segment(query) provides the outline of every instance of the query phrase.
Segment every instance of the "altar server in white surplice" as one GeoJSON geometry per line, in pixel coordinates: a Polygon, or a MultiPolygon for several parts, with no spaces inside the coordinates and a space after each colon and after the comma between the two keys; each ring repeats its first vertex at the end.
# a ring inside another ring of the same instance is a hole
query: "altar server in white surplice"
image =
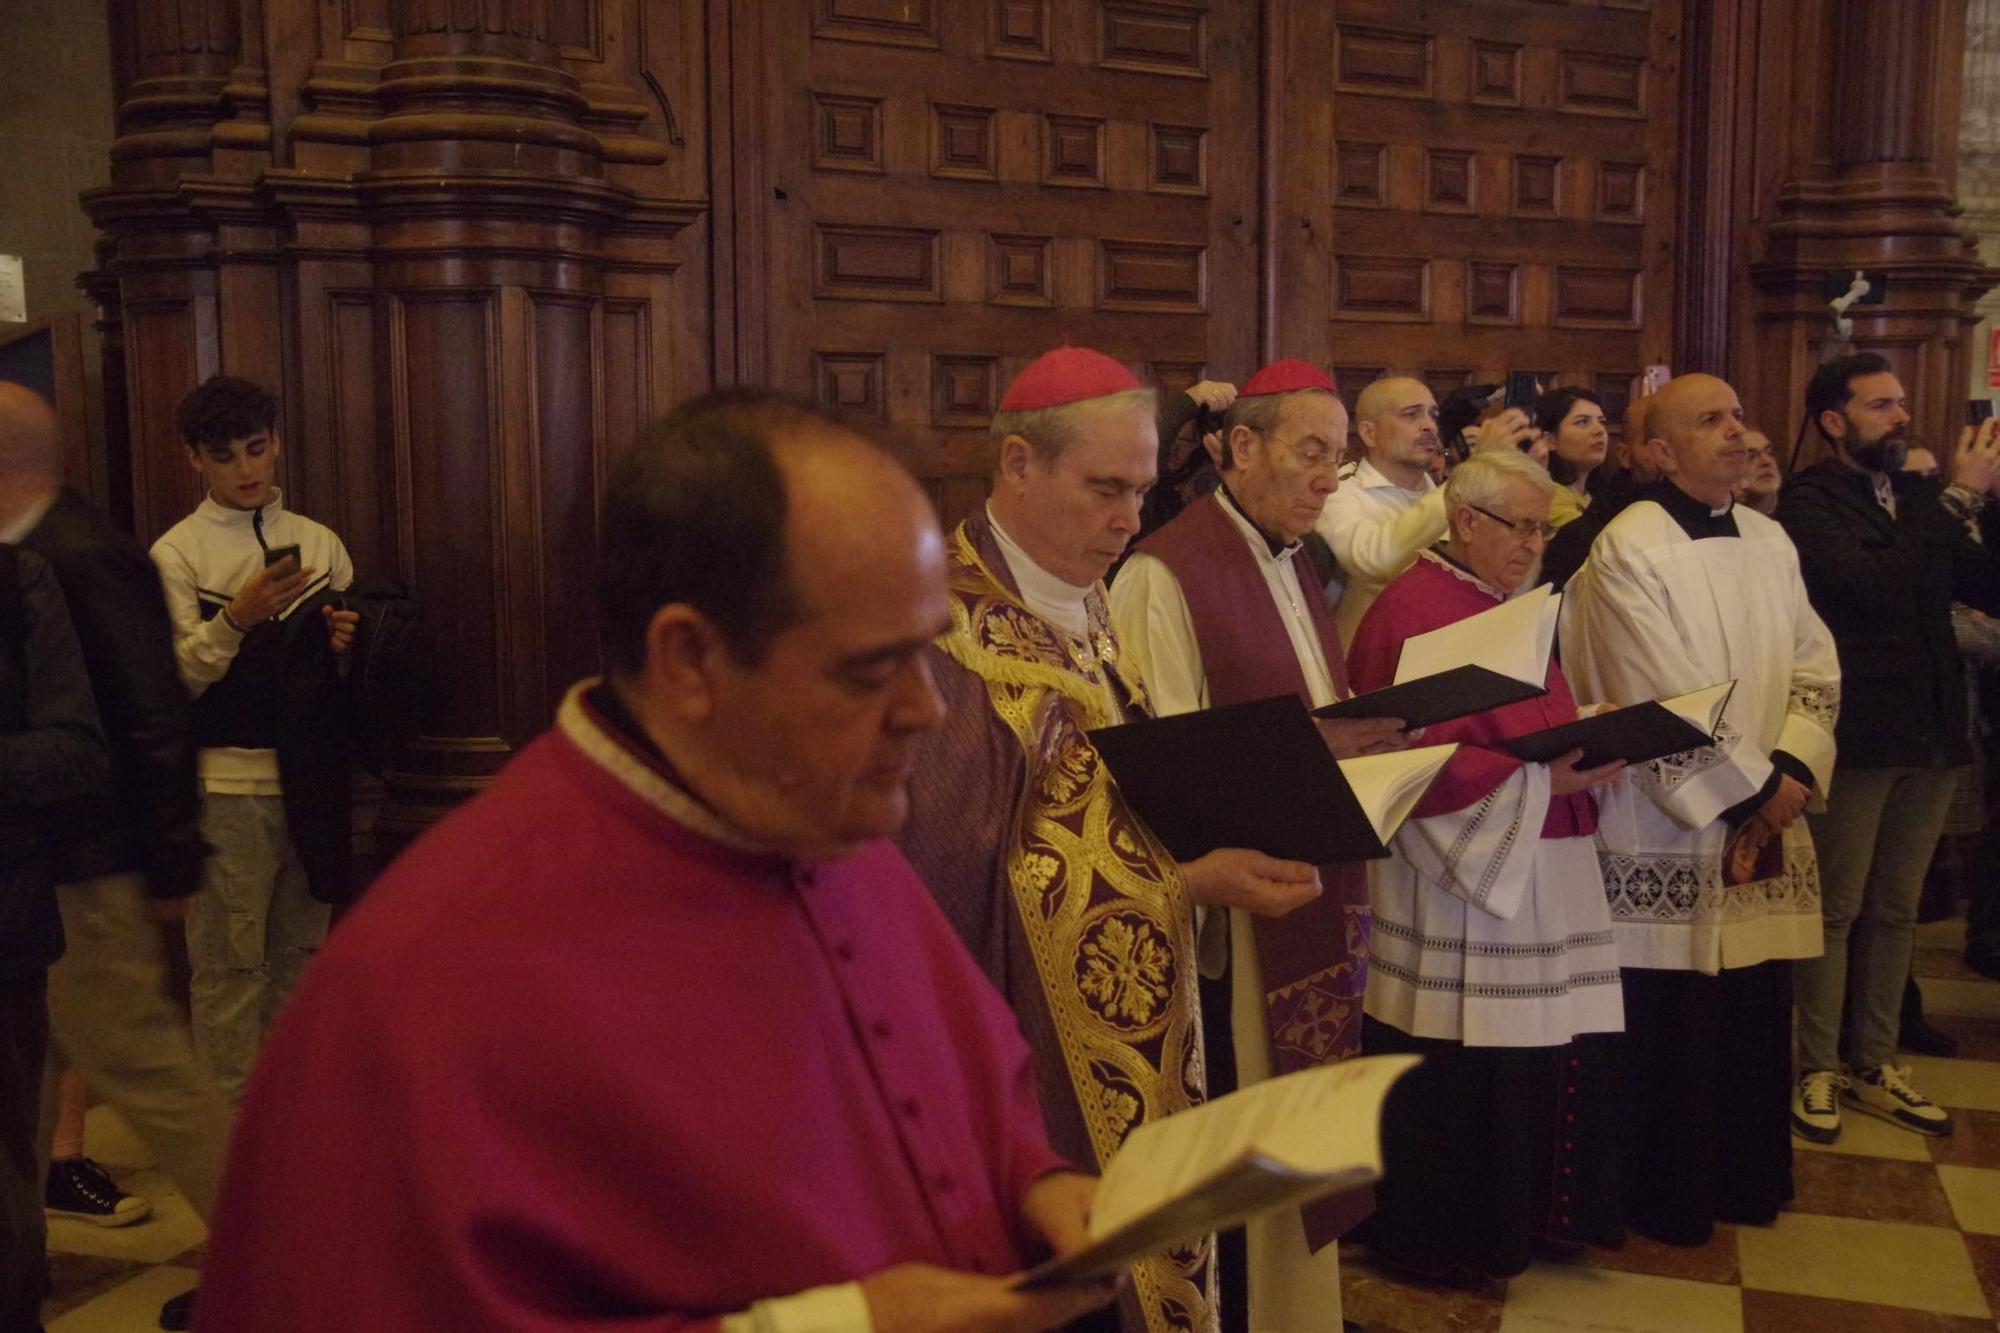
{"type": "Polygon", "coordinates": [[[1563,665],[1582,702],[1635,703],[1735,679],[1719,743],[1632,768],[1600,796],[1599,854],[1624,971],[1628,1068],[1625,1115],[1628,1225],[1669,1244],[1703,1245],[1717,1221],[1768,1225],[1792,1192],[1789,1108],[1791,961],[1821,952],[1820,889],[1812,843],[1801,816],[1809,798],[1829,790],[1840,673],[1831,635],[1809,604],[1792,543],[1773,521],[1730,500],[1750,460],[1740,403],[1728,383],[1691,374],[1670,382],[1648,409],[1646,446],[1663,474],[1599,535],[1583,568],[1568,586],[1560,624],[1563,665]]]}

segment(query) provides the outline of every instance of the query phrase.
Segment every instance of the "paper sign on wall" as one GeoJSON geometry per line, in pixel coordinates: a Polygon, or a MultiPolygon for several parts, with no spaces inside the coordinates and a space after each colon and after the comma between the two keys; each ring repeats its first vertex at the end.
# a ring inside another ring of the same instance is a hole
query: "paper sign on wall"
{"type": "Polygon", "coordinates": [[[27,319],[22,257],[11,255],[0,255],[0,322],[22,323],[27,319]]]}

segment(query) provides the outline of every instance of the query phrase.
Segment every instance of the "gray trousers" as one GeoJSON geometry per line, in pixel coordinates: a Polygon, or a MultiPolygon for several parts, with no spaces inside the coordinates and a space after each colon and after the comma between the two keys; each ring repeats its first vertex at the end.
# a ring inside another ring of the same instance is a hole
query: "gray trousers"
{"type": "Polygon", "coordinates": [[[262,1041],[327,933],[330,908],[311,897],[302,865],[289,836],[281,797],[207,794],[203,798],[201,831],[214,850],[206,864],[202,887],[192,902],[187,927],[194,1025],[198,1045],[232,1103],[240,1103],[262,1041]]]}
{"type": "Polygon", "coordinates": [[[1821,958],[1800,960],[1794,969],[1799,1070],[1826,1070],[1871,1068],[1889,1062],[1896,1049],[1901,999],[1911,960],[1916,908],[1958,774],[1956,769],[1839,768],[1825,813],[1809,817],[1822,881],[1825,950],[1821,958]],[[1843,1007],[1848,1017],[1847,1040],[1841,1041],[1843,1007]]]}
{"type": "Polygon", "coordinates": [[[41,1106],[41,1161],[46,1165],[56,1114],[56,1071],[67,1066],[84,1074],[101,1101],[114,1108],[158,1160],[161,1168],[206,1223],[211,1217],[230,1121],[230,1106],[218,1083],[196,1054],[189,1022],[169,993],[169,972],[161,925],[150,916],[142,878],[126,873],[63,886],[57,892],[68,951],[49,971],[48,1000],[52,1041],[41,1106]]]}

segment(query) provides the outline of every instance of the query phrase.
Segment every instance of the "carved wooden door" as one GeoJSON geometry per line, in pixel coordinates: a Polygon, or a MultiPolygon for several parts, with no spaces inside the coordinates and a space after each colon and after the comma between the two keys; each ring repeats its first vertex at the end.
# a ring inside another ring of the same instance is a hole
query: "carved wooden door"
{"type": "Polygon", "coordinates": [[[1328,255],[1330,358],[1349,393],[1385,369],[1422,375],[1438,390],[1520,369],[1604,391],[1616,419],[1630,378],[1645,364],[1670,360],[1679,78],[1679,0],[1433,0],[1339,0],[1332,10],[1325,63],[1333,84],[1332,244],[1328,255]]]}
{"type": "Polygon", "coordinates": [[[778,384],[883,419],[951,522],[981,501],[987,488],[986,425],[1009,378],[1032,357],[1066,339],[1122,359],[1148,381],[1179,388],[1207,371],[1239,376],[1255,366],[1256,342],[1257,21],[1254,7],[1116,0],[751,0],[736,6],[738,379],[778,384]]]}

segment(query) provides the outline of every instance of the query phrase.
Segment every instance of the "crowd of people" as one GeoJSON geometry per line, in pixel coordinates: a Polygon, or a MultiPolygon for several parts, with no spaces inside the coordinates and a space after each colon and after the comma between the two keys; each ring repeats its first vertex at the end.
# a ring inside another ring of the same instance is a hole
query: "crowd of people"
{"type": "Polygon", "coordinates": [[[1554,387],[1525,407],[1389,376],[1346,401],[1322,369],[1294,359],[1162,398],[1111,357],[1066,345],[1025,367],[993,416],[991,498],[950,532],[869,426],[769,390],[724,390],[679,406],[619,458],[601,501],[598,600],[605,674],[572,687],[549,730],[390,867],[328,933],[332,908],[351,898],[342,699],[370,626],[340,539],[281,504],[275,402],[259,387],[221,376],[192,390],[177,421],[206,498],[147,553],[61,487],[50,409],[26,390],[0,384],[0,873],[0,1329],[37,1328],[45,1207],[115,1226],[144,1214],[81,1151],[82,1085],[120,1111],[213,1230],[202,1287],[161,1322],[213,1330],[602,1328],[797,1333],[1341,1329],[1341,1249],[1414,1282],[1479,1285],[1637,1235],[1699,1247],[1719,1222],[1768,1226],[1792,1195],[1792,1138],[1831,1142],[1852,1110],[1931,1136],[1954,1128],[1899,1064],[1915,913],[1955,789],[1977,756],[1966,662],[2000,613],[2000,572],[1983,535],[2000,459],[1992,422],[1913,466],[1905,390],[1880,356],[1845,356],[1820,368],[1803,406],[1827,456],[1788,477],[1726,382],[1706,374],[1640,384],[1619,439],[1595,393],[1554,387]],[[1180,861],[1124,801],[1091,730],[1288,694],[1316,708],[1392,684],[1403,644],[1550,583],[1562,591],[1557,650],[1538,696],[1421,730],[1393,718],[1318,722],[1336,758],[1449,742],[1459,747],[1378,861],[1309,865],[1243,845],[1180,861]],[[1115,1283],[1023,1289],[1014,1274],[1086,1244],[1094,1175],[1133,1130],[1239,1087],[1366,1053],[1421,1055],[1384,1106],[1381,1181],[1136,1263],[1115,1283]],[[1734,681],[1714,743],[1634,765],[1515,759],[1508,742],[1582,716],[1734,681]],[[192,1013],[173,1003],[161,921],[186,931],[192,1013]]]}

